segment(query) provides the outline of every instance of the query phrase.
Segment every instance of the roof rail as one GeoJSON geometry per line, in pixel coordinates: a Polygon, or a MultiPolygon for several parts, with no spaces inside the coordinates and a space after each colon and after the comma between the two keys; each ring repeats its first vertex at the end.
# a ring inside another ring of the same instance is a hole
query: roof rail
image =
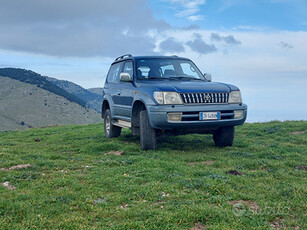
{"type": "Polygon", "coordinates": [[[130,54],[126,54],[124,55],[123,55],[119,57],[118,57],[114,60],[117,61],[123,59],[127,57],[132,57],[132,55],[130,54]]]}

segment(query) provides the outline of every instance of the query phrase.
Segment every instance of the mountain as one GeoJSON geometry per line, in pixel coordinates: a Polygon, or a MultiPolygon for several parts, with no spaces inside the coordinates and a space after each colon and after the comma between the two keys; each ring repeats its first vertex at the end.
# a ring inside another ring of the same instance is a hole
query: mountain
{"type": "Polygon", "coordinates": [[[17,68],[1,68],[0,71],[0,76],[8,77],[15,80],[34,85],[38,87],[46,90],[63,97],[70,101],[70,102],[74,102],[82,106],[86,106],[86,102],[77,96],[71,94],[64,89],[51,82],[47,80],[47,78],[40,75],[30,70],[21,69],[17,68]]]}
{"type": "Polygon", "coordinates": [[[93,92],[82,87],[72,82],[64,80],[59,80],[54,78],[46,77],[45,78],[52,83],[68,92],[73,95],[77,97],[86,103],[86,105],[92,108],[98,112],[101,112],[102,96],[102,92],[101,94],[93,92]]]}
{"type": "Polygon", "coordinates": [[[0,131],[12,130],[53,125],[74,124],[85,124],[98,123],[102,121],[99,113],[90,108],[86,107],[83,101],[67,92],[59,87],[55,86],[46,80],[41,80],[37,74],[26,70],[24,75],[18,74],[20,70],[16,71],[17,75],[13,76],[15,79],[8,77],[1,77],[4,71],[0,71],[0,131]],[[23,76],[29,76],[27,78],[21,76],[23,76]],[[34,76],[34,78],[29,77],[30,76],[34,76]]]}
{"type": "Polygon", "coordinates": [[[101,112],[101,108],[102,98],[101,94],[97,94],[88,90],[87,90],[80,86],[72,82],[64,80],[60,80],[53,78],[41,75],[30,70],[21,69],[17,68],[0,68],[0,76],[5,76],[17,80],[27,83],[32,84],[47,90],[60,96],[66,97],[69,101],[74,102],[83,106],[87,106],[97,111],[97,112],[101,112]]]}

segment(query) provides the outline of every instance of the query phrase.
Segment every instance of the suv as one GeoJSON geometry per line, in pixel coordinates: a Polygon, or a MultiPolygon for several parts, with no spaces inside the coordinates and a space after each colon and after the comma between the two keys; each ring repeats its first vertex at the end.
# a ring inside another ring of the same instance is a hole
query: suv
{"type": "Polygon", "coordinates": [[[136,57],[129,54],[116,58],[109,70],[103,90],[102,117],[104,120],[104,130],[107,138],[119,137],[122,128],[130,128],[133,135],[139,135],[142,150],[156,149],[157,145],[157,135],[164,133],[177,134],[199,133],[202,134],[213,134],[213,138],[215,145],[219,147],[232,146],[235,132],[234,126],[241,125],[245,122],[247,114],[247,105],[242,103],[241,95],[239,89],[232,85],[223,83],[211,82],[211,74],[203,74],[191,60],[175,56],[144,56],[136,57]]]}

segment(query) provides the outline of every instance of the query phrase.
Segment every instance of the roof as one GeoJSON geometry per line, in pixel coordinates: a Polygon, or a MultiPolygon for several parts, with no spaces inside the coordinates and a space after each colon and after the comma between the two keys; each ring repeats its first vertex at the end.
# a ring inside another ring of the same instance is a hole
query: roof
{"type": "Polygon", "coordinates": [[[133,56],[130,54],[125,54],[127,55],[123,55],[115,59],[115,61],[111,64],[115,63],[125,60],[132,60],[149,59],[174,59],[189,60],[188,58],[180,57],[173,55],[175,56],[133,56]]]}

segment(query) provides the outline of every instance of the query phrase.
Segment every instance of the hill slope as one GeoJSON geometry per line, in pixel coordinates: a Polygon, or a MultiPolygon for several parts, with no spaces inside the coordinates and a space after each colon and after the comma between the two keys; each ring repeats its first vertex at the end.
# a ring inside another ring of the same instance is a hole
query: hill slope
{"type": "Polygon", "coordinates": [[[59,80],[54,78],[46,77],[46,79],[61,88],[73,95],[79,98],[85,102],[87,106],[91,107],[92,108],[98,112],[101,112],[102,96],[102,94],[96,93],[86,89],[72,82],[63,80],[59,80]]]}
{"type": "Polygon", "coordinates": [[[26,83],[31,84],[63,97],[72,102],[74,102],[82,106],[86,106],[86,102],[76,96],[71,94],[58,86],[47,80],[46,77],[41,76],[41,75],[29,70],[14,68],[0,68],[0,76],[6,77],[26,83]]]}
{"type": "Polygon", "coordinates": [[[63,97],[48,91],[35,85],[22,82],[5,77],[0,77],[0,131],[12,130],[33,127],[38,127],[50,125],[73,124],[85,124],[102,122],[101,121],[100,115],[92,109],[86,108],[76,103],[70,101],[63,97]]]}
{"type": "Polygon", "coordinates": [[[51,127],[42,129],[0,133],[0,171],[0,181],[9,183],[17,189],[9,190],[0,184],[0,221],[2,229],[30,229],[34,228],[49,229],[266,229],[307,229],[306,209],[307,179],[307,121],[301,122],[278,122],[246,124],[236,128],[236,136],[233,147],[219,148],[214,146],[211,135],[190,135],[165,138],[157,151],[143,152],[139,145],[139,139],[131,135],[131,131],[125,130],[118,139],[106,139],[101,125],[51,127]],[[13,169],[9,167],[21,164],[31,164],[27,169],[13,169]],[[123,155],[114,151],[125,151],[123,155]]]}

